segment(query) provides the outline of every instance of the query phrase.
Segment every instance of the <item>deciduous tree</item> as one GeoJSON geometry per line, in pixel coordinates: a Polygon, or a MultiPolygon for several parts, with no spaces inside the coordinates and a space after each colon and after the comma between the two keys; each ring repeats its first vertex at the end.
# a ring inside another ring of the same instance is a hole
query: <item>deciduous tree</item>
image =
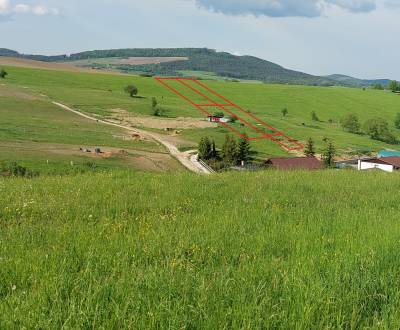
{"type": "Polygon", "coordinates": [[[132,85],[127,85],[129,86],[126,86],[124,90],[125,90],[125,92],[129,94],[132,97],[136,96],[138,93],[138,88],[136,86],[132,85]]]}

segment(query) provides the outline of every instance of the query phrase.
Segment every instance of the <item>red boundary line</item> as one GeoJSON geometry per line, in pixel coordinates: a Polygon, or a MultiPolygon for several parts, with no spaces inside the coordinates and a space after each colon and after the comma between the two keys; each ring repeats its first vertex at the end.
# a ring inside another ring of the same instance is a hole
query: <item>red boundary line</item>
{"type": "Polygon", "coordinates": [[[195,79],[191,78],[166,78],[156,77],[155,79],[169,89],[208,116],[243,138],[245,136],[237,130],[223,122],[218,118],[212,116],[204,107],[217,107],[229,113],[248,126],[262,135],[261,137],[251,138],[246,138],[250,141],[252,141],[266,138],[282,146],[287,150],[301,150],[305,148],[300,142],[287,136],[281,131],[263,121],[251,113],[238,106],[229,100],[195,79]],[[165,82],[167,81],[177,81],[187,88],[211,102],[210,104],[197,104],[192,100],[165,82]],[[276,133],[268,134],[262,131],[258,128],[240,117],[238,115],[227,109],[227,107],[233,107],[251,117],[262,125],[276,133]],[[206,90],[225,102],[226,104],[217,103],[202,93],[197,89],[187,83],[189,81],[194,83],[206,90]],[[281,137],[288,142],[286,143],[274,138],[275,137],[281,137]],[[295,145],[295,147],[291,146],[290,144],[295,145]]]}

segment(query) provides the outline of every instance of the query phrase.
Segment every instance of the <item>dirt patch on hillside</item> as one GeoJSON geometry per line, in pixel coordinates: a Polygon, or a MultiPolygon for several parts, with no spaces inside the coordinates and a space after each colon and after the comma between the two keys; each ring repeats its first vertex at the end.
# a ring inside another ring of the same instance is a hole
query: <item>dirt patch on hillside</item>
{"type": "Polygon", "coordinates": [[[118,64],[139,65],[154,64],[158,64],[171,62],[182,61],[186,61],[190,59],[186,57],[130,57],[126,59],[121,59],[118,64]]]}
{"type": "Polygon", "coordinates": [[[123,75],[116,72],[103,71],[87,68],[82,68],[77,66],[71,65],[64,63],[56,63],[44,62],[32,60],[18,58],[2,57],[0,55],[0,65],[7,66],[21,67],[26,68],[39,69],[59,71],[75,72],[96,73],[119,75],[123,75]]]}
{"type": "Polygon", "coordinates": [[[4,84],[0,84],[0,97],[6,97],[20,99],[29,100],[33,101],[34,100],[43,100],[46,98],[41,96],[40,96],[29,93],[28,88],[22,89],[4,84]]]}
{"type": "Polygon", "coordinates": [[[168,118],[146,117],[138,116],[127,111],[122,109],[112,109],[112,115],[107,118],[109,120],[115,120],[133,127],[144,128],[149,128],[166,130],[197,129],[212,128],[217,127],[216,123],[212,123],[206,120],[208,119],[192,118],[188,118],[180,117],[172,119],[168,118]]]}
{"type": "Polygon", "coordinates": [[[3,142],[0,146],[0,156],[2,152],[11,152],[22,155],[27,154],[40,154],[43,158],[43,162],[46,162],[46,158],[52,160],[55,155],[74,158],[79,157],[87,160],[96,163],[96,160],[105,160],[109,159],[115,161],[121,165],[125,165],[139,169],[160,172],[183,170],[176,160],[167,153],[155,153],[132,149],[124,149],[109,147],[101,147],[101,153],[97,154],[94,146],[81,146],[61,144],[57,144],[33,142],[3,142]]]}

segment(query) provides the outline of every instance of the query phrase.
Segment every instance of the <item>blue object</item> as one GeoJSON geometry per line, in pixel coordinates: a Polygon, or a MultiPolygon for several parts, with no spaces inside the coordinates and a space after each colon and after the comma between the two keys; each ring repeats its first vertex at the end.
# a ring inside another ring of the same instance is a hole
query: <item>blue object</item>
{"type": "Polygon", "coordinates": [[[391,157],[400,157],[400,151],[395,151],[383,150],[378,153],[378,158],[391,157]]]}

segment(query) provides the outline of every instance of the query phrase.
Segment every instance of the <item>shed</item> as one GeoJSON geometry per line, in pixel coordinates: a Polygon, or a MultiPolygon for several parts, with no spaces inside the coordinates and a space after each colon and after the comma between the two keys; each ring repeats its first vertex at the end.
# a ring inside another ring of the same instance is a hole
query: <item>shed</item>
{"type": "Polygon", "coordinates": [[[271,158],[266,162],[266,166],[281,170],[320,170],[324,168],[324,167],[321,161],[314,157],[298,157],[294,158],[271,158]]]}

